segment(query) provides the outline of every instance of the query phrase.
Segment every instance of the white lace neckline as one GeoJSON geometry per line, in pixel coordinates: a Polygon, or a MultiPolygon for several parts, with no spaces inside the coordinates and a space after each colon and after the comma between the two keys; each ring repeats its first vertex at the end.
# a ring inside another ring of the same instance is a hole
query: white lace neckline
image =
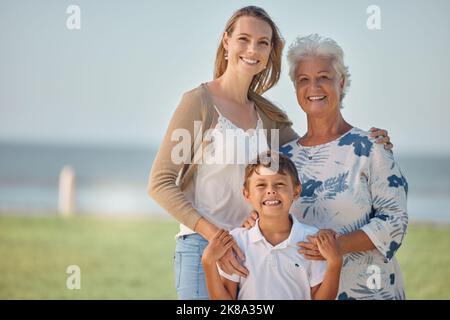
{"type": "Polygon", "coordinates": [[[240,131],[245,133],[251,135],[256,131],[260,129],[262,129],[262,121],[257,111],[255,110],[257,114],[258,119],[257,120],[255,128],[251,128],[247,130],[245,130],[235,124],[229,119],[221,114],[216,106],[214,104],[214,107],[216,110],[219,116],[218,118],[218,122],[216,128],[219,126],[223,129],[230,129],[240,131]]]}

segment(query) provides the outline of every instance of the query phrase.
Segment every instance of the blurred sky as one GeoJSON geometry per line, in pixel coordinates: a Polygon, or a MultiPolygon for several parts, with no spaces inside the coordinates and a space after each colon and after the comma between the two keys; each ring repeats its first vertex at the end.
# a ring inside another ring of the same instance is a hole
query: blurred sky
{"type": "MultiPolygon", "coordinates": [[[[352,77],[352,83],[344,103],[343,115],[351,124],[367,129],[372,125],[388,129],[398,153],[443,154],[450,155],[449,125],[450,113],[450,18],[450,1],[363,1],[301,1],[297,0],[247,1],[204,0],[176,1],[114,1],[0,0],[0,141],[67,144],[150,145],[159,143],[182,93],[212,78],[215,52],[226,21],[236,9],[249,4],[262,6],[276,21],[288,45],[297,36],[316,32],[334,38],[344,49],[352,77]],[[77,4],[81,10],[81,30],[66,29],[67,6],[77,4]],[[368,30],[366,9],[371,4],[381,8],[381,30],[368,30]]],[[[296,102],[293,87],[288,77],[284,51],[282,79],[266,95],[286,110],[299,133],[305,133],[305,117],[296,102]]]]}

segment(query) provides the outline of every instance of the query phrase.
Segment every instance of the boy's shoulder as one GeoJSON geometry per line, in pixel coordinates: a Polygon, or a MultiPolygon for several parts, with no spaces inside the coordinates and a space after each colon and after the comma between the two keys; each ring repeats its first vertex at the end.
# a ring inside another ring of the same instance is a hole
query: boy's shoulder
{"type": "Polygon", "coordinates": [[[251,245],[251,235],[250,230],[254,229],[253,228],[249,229],[242,227],[237,227],[239,228],[235,228],[230,231],[230,234],[234,239],[239,247],[244,253],[245,254],[251,245]]]}
{"type": "Polygon", "coordinates": [[[243,227],[239,227],[234,229],[230,231],[230,233],[236,241],[240,248],[245,251],[247,248],[252,247],[252,244],[256,243],[263,238],[263,236],[259,228],[259,226],[258,221],[253,228],[248,229],[243,227]]]}
{"type": "Polygon", "coordinates": [[[296,241],[308,241],[307,237],[311,235],[312,235],[316,234],[319,230],[317,227],[305,224],[299,221],[292,215],[291,215],[293,220],[293,224],[291,232],[295,235],[296,239],[296,241]]]}
{"type": "Polygon", "coordinates": [[[230,233],[235,239],[236,240],[243,240],[248,238],[251,229],[243,228],[245,227],[237,227],[239,228],[234,228],[234,229],[230,231],[230,233]]]}

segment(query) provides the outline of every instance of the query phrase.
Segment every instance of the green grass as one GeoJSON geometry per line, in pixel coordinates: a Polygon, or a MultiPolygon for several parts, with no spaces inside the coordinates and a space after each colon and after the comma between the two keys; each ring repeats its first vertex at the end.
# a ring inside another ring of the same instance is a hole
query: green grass
{"type": "Polygon", "coordinates": [[[413,224],[408,227],[408,231],[403,243],[397,254],[398,259],[403,273],[407,298],[410,299],[450,299],[450,226],[424,225],[413,224]]]}
{"type": "Polygon", "coordinates": [[[67,219],[52,217],[31,218],[27,217],[0,217],[0,299],[167,299],[176,298],[174,286],[172,260],[175,243],[174,236],[178,228],[175,223],[162,220],[138,219],[121,219],[94,217],[78,217],[67,219]],[[66,270],[69,265],[78,265],[81,270],[81,290],[67,290],[66,285],[66,270]]]}
{"type": "MultiPolygon", "coordinates": [[[[175,299],[172,258],[175,244],[174,236],[179,228],[174,221],[145,218],[126,219],[86,216],[64,219],[56,217],[34,217],[0,216],[0,299],[175,299]],[[66,270],[69,265],[78,265],[81,269],[81,290],[67,290],[66,285],[66,270]]],[[[404,243],[398,254],[404,277],[408,299],[450,299],[450,227],[444,227],[425,225],[411,225],[404,243]]]]}

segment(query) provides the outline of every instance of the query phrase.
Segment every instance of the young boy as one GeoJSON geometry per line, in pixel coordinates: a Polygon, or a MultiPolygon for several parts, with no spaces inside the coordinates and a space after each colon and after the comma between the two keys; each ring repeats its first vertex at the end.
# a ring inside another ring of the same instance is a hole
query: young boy
{"type": "Polygon", "coordinates": [[[252,229],[236,228],[230,232],[219,230],[204,251],[202,259],[209,296],[213,299],[335,299],[337,294],[342,261],[342,256],[338,254],[335,239],[327,233],[318,236],[318,245],[320,252],[327,262],[306,260],[297,251],[297,242],[305,241],[307,236],[315,234],[319,229],[302,224],[289,214],[291,205],[299,196],[301,189],[297,171],[291,160],[284,155],[271,153],[270,161],[279,161],[278,172],[272,171],[271,163],[262,163],[259,157],[255,164],[250,164],[246,167],[243,193],[245,198],[259,212],[259,218],[252,229]],[[246,257],[243,265],[250,271],[246,278],[225,273],[217,267],[217,262],[230,248],[235,240],[246,257]]]}

